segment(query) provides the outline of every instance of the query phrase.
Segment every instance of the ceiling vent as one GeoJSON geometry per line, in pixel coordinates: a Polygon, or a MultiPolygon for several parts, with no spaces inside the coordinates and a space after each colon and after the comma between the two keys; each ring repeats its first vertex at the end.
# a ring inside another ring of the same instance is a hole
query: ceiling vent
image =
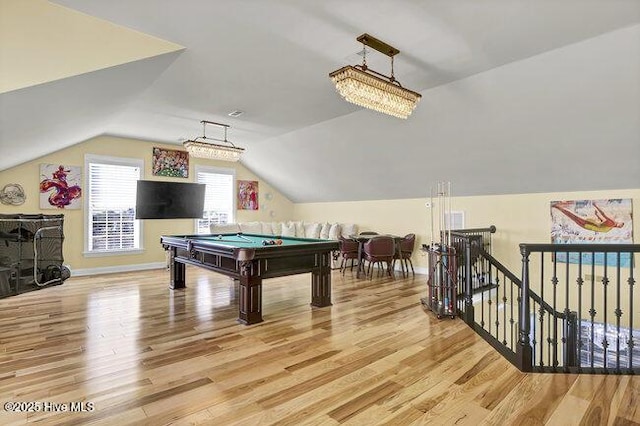
{"type": "Polygon", "coordinates": [[[237,117],[245,113],[243,112],[245,111],[236,110],[231,112],[227,115],[233,117],[237,117]]]}

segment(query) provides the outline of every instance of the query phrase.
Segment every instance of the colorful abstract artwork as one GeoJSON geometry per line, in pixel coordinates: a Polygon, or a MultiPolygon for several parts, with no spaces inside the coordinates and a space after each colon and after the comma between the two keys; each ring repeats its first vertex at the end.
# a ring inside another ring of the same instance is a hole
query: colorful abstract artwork
{"type": "Polygon", "coordinates": [[[82,193],[81,186],[81,167],[77,166],[70,166],[55,164],[40,164],[40,181],[39,185],[40,199],[40,209],[81,209],[81,204],[80,200],[82,193]]]}
{"type": "Polygon", "coordinates": [[[152,173],[154,176],[177,177],[188,178],[189,172],[189,157],[188,152],[184,151],[166,149],[157,147],[153,147],[152,168],[152,173]]]}
{"type": "Polygon", "coordinates": [[[258,210],[259,208],[258,197],[259,193],[258,188],[258,181],[238,180],[238,209],[245,210],[258,210]]]}
{"type": "MultiPolygon", "coordinates": [[[[633,243],[632,199],[602,199],[596,200],[551,201],[551,239],[553,244],[618,244],[633,243]]],[[[594,256],[589,253],[582,253],[582,263],[600,265],[604,264],[604,254],[594,256]]],[[[558,260],[571,263],[578,263],[580,253],[569,253],[569,258],[564,254],[558,254],[558,260]]],[[[620,266],[628,267],[630,263],[629,254],[621,257],[620,266]]],[[[616,254],[612,253],[607,260],[608,265],[617,265],[616,254]]]]}

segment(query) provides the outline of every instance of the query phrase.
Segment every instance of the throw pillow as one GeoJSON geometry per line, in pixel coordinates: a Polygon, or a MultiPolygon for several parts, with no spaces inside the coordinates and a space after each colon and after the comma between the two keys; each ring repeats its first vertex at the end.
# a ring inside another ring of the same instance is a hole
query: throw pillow
{"type": "Polygon", "coordinates": [[[353,223],[345,223],[341,224],[341,235],[346,238],[348,238],[353,235],[357,235],[358,230],[356,225],[353,223]]]}
{"type": "Polygon", "coordinates": [[[297,237],[303,237],[304,239],[305,234],[304,223],[301,221],[296,221],[298,222],[293,222],[295,226],[296,234],[297,237]]]}
{"type": "Polygon", "coordinates": [[[318,239],[320,235],[321,224],[317,223],[305,223],[304,226],[305,233],[304,234],[305,238],[313,238],[318,239]]]}
{"type": "Polygon", "coordinates": [[[272,226],[271,222],[261,222],[262,229],[261,234],[266,235],[274,235],[273,233],[272,226]]]}
{"type": "Polygon", "coordinates": [[[272,231],[272,235],[276,236],[281,235],[282,231],[282,222],[272,222],[271,225],[272,231]]]}
{"type": "Polygon", "coordinates": [[[331,225],[328,222],[323,224],[321,229],[319,238],[322,239],[329,239],[329,233],[331,225]]]}
{"type": "Polygon", "coordinates": [[[210,227],[210,233],[218,235],[218,234],[233,233],[238,233],[240,232],[240,228],[238,224],[236,223],[231,223],[227,224],[211,224],[210,227]]]}
{"type": "Polygon", "coordinates": [[[261,234],[262,232],[262,226],[260,222],[245,222],[240,225],[241,231],[242,233],[253,234],[261,234]]]}
{"type": "Polygon", "coordinates": [[[290,223],[283,223],[282,226],[282,231],[281,235],[284,237],[296,237],[296,227],[294,223],[292,222],[288,222],[290,223]]]}
{"type": "Polygon", "coordinates": [[[341,228],[340,224],[336,223],[332,224],[331,224],[328,235],[328,239],[333,240],[337,240],[340,235],[341,229],[341,228]]]}

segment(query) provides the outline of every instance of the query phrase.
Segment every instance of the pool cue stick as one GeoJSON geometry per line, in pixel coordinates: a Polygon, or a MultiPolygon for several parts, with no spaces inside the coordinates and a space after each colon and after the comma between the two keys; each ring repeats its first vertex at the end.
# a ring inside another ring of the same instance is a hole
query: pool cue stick
{"type": "Polygon", "coordinates": [[[252,242],[254,241],[247,237],[246,237],[240,233],[237,234],[238,237],[250,242],[252,242]]]}

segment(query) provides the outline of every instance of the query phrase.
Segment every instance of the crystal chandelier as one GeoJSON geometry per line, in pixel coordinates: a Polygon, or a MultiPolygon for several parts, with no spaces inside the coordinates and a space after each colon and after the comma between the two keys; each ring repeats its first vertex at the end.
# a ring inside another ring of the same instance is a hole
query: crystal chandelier
{"type": "Polygon", "coordinates": [[[227,130],[230,126],[228,125],[202,120],[203,128],[203,136],[190,140],[185,141],[183,145],[188,152],[190,156],[225,161],[239,161],[241,155],[244,151],[244,148],[237,147],[231,142],[227,140],[227,130]],[[224,139],[206,138],[206,124],[219,126],[224,128],[224,139]],[[211,140],[228,144],[227,145],[205,142],[211,140]],[[205,141],[197,141],[202,138],[205,141]]]}
{"type": "Polygon", "coordinates": [[[328,74],[334,83],[339,94],[346,100],[357,105],[396,117],[405,119],[412,113],[421,97],[420,94],[402,87],[400,83],[394,78],[393,57],[400,52],[393,47],[367,34],[363,34],[356,39],[363,44],[363,65],[346,66],[328,74]],[[386,76],[367,67],[366,60],[366,45],[390,57],[391,61],[391,76],[386,76]]]}

